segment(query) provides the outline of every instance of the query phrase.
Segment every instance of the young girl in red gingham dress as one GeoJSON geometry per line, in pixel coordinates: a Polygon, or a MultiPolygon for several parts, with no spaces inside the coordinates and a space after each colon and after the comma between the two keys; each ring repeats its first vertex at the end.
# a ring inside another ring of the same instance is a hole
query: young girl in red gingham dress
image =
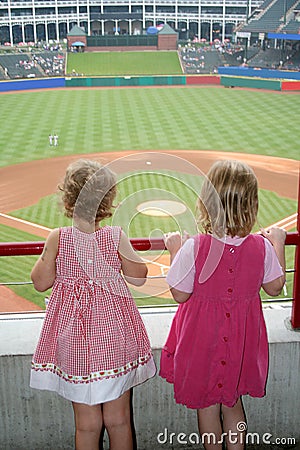
{"type": "Polygon", "coordinates": [[[43,253],[34,266],[31,277],[36,289],[42,292],[52,287],[52,293],[50,297],[42,330],[32,363],[30,387],[55,391],[73,403],[76,431],[76,450],[98,450],[101,430],[104,425],[110,437],[110,450],[131,450],[133,445],[130,410],[130,389],[154,376],[156,370],[146,330],[123,276],[133,285],[143,285],[147,274],[147,267],[132,248],[128,239],[119,226],[99,226],[100,220],[111,216],[112,203],[116,193],[116,180],[110,170],[93,161],[79,160],[68,167],[62,187],[66,215],[73,218],[73,226],[53,230],[46,241],[43,253]]]}

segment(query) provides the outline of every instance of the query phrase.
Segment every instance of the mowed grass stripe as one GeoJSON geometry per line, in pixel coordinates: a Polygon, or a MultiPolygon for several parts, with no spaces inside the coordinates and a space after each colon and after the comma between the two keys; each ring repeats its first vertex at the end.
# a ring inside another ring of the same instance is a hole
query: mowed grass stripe
{"type": "MultiPolygon", "coordinates": [[[[1,257],[0,262],[1,283],[12,282],[30,282],[30,272],[38,256],[25,256],[1,257]]],[[[1,241],[5,242],[41,241],[41,238],[31,234],[0,224],[1,241]]],[[[33,285],[13,285],[8,286],[17,294],[33,302],[43,308],[45,307],[44,298],[47,293],[38,293],[33,287],[33,285]]]]}
{"type": "Polygon", "coordinates": [[[99,52],[80,54],[72,53],[68,55],[67,68],[67,73],[71,74],[74,71],[79,74],[94,76],[98,76],[151,75],[174,75],[182,74],[182,71],[177,52],[175,51],[166,51],[154,52],[150,51],[136,52],[125,52],[99,52]]]}
{"type": "MultiPolygon", "coordinates": [[[[296,95],[280,95],[276,93],[254,92],[209,88],[188,88],[154,89],[118,89],[112,90],[27,92],[0,96],[0,105],[2,117],[0,151],[2,166],[60,155],[88,152],[131,150],[168,150],[175,149],[240,151],[298,159],[299,128],[296,119],[300,104],[300,97],[296,95]],[[56,131],[59,135],[59,148],[49,148],[47,135],[56,131]]],[[[71,224],[58,210],[55,196],[49,196],[31,209],[16,212],[17,216],[51,227],[71,224]]],[[[260,200],[259,225],[266,226],[296,211],[296,205],[271,193],[262,194],[260,200]]],[[[128,229],[130,236],[146,236],[155,229],[166,231],[177,226],[173,221],[146,218],[147,227],[137,216],[128,229]]],[[[1,258],[1,266],[5,265],[5,274],[9,277],[23,274],[28,278],[34,259],[24,257],[25,264],[18,258],[13,257],[9,264],[1,258]]],[[[123,188],[122,199],[146,186],[138,177],[134,183],[123,188]]],[[[169,179],[163,179],[163,185],[168,190],[181,193],[181,188],[172,186],[169,179]]],[[[32,300],[38,295],[37,302],[43,303],[43,296],[32,292],[23,296],[32,300]]],[[[287,248],[288,266],[293,267],[293,248],[287,248]]],[[[128,226],[127,210],[125,216],[120,217],[121,225],[128,226]]],[[[18,240],[6,233],[2,238],[7,241],[18,240]]],[[[182,221],[182,226],[188,229],[189,223],[182,221]]]]}
{"type": "MultiPolygon", "coordinates": [[[[201,188],[201,179],[191,175],[181,174],[181,177],[176,179],[176,173],[166,172],[165,174],[147,173],[142,173],[124,174],[118,184],[118,192],[115,204],[123,202],[123,205],[118,214],[119,225],[126,227],[132,215],[136,215],[136,206],[140,203],[155,198],[170,199],[177,199],[186,205],[193,214],[195,212],[195,208],[197,196],[201,188]]],[[[71,223],[64,215],[57,195],[51,195],[42,199],[36,204],[11,213],[13,216],[51,228],[67,225],[71,223]]],[[[256,232],[260,226],[266,227],[296,212],[297,202],[292,200],[278,196],[276,193],[264,190],[259,190],[259,206],[258,225],[255,229],[256,232]]],[[[148,236],[152,232],[154,222],[155,228],[160,227],[164,233],[169,231],[169,224],[168,219],[145,217],[139,213],[139,221],[142,225],[137,228],[131,228],[130,233],[132,237],[148,236]]],[[[187,227],[187,231],[191,232],[194,230],[189,230],[189,224],[191,217],[187,214],[187,223],[185,223],[185,218],[179,215],[180,221],[187,227]]]]}
{"type": "Polygon", "coordinates": [[[210,88],[196,88],[134,89],[84,90],[48,91],[31,93],[27,92],[0,96],[0,106],[2,117],[2,137],[0,144],[1,166],[38,159],[70,154],[105,151],[140,150],[170,150],[175,149],[198,150],[219,150],[278,156],[299,159],[299,145],[300,131],[296,119],[300,106],[300,95],[280,95],[276,93],[256,92],[210,88]],[[59,134],[59,144],[57,148],[49,147],[48,135],[55,132],[59,134]]]}
{"type": "MultiPolygon", "coordinates": [[[[130,237],[151,236],[161,236],[161,232],[174,231],[178,229],[191,231],[191,215],[178,216],[174,219],[147,217],[136,213],[135,208],[126,206],[125,211],[118,217],[117,224],[122,226],[130,237]],[[131,211],[133,220],[128,222],[131,211]]],[[[259,211],[258,224],[254,230],[258,230],[260,226],[267,226],[276,221],[278,217],[278,212],[274,206],[275,204],[280,212],[284,211],[288,215],[296,211],[296,202],[291,200],[282,198],[269,191],[261,190],[259,194],[260,207],[259,211]]],[[[71,221],[63,216],[59,208],[56,196],[50,196],[41,200],[38,205],[15,212],[14,215],[28,220],[41,214],[46,220],[45,225],[52,227],[70,225],[71,221]],[[49,211],[56,208],[55,213],[49,211]]],[[[2,282],[9,281],[28,281],[30,272],[36,257],[12,257],[8,258],[1,258],[1,264],[2,282]]],[[[145,187],[142,174],[130,178],[131,183],[123,181],[119,189],[118,202],[135,192],[131,189],[141,190],[145,187]]],[[[40,240],[34,236],[1,225],[0,231],[5,241],[40,240]]],[[[45,294],[36,293],[30,286],[14,286],[13,291],[43,307],[45,294]]],[[[292,268],[294,263],[294,248],[286,247],[287,268],[292,268]]],[[[183,198],[189,201],[189,206],[192,212],[195,199],[193,192],[189,188],[187,192],[181,192],[183,198]],[[190,199],[186,198],[189,191],[190,199]]],[[[170,177],[154,176],[156,184],[160,177],[165,179],[166,190],[174,188],[170,177]]],[[[287,284],[288,297],[292,295],[292,276],[289,274],[287,284]]],[[[151,303],[164,304],[162,299],[151,299],[151,303]]],[[[149,300],[138,300],[138,304],[149,304],[149,300]]],[[[146,190],[142,200],[149,200],[151,196],[147,197],[146,190]]],[[[268,298],[262,292],[262,298],[268,298]]]]}

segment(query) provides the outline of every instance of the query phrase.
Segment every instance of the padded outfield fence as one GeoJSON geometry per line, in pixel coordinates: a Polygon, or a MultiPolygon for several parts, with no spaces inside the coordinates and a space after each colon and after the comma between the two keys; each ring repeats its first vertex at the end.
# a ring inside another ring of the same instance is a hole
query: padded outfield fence
{"type": "Polygon", "coordinates": [[[123,76],[101,77],[71,76],[56,78],[33,79],[2,81],[0,83],[0,92],[19,91],[42,89],[72,88],[126,87],[168,86],[211,85],[217,85],[227,87],[235,87],[261,89],[280,91],[300,91],[300,73],[294,72],[287,72],[259,70],[244,71],[240,68],[228,67],[223,67],[218,69],[219,75],[172,75],[150,76],[123,76]],[[266,74],[269,72],[270,77],[252,76],[252,72],[256,75],[262,75],[266,74]],[[278,78],[272,78],[274,72],[278,72],[278,78]],[[293,76],[296,78],[288,78],[293,76]]]}
{"type": "Polygon", "coordinates": [[[190,76],[177,76],[167,75],[165,76],[130,76],[108,77],[82,77],[80,76],[44,79],[37,79],[10,81],[4,81],[0,82],[0,92],[4,92],[24,90],[47,89],[86,87],[88,88],[95,87],[127,87],[134,86],[138,87],[155,86],[202,85],[220,85],[220,77],[216,75],[190,76]]]}
{"type": "Polygon", "coordinates": [[[246,67],[219,67],[218,72],[220,76],[220,85],[227,87],[237,87],[248,88],[263,89],[279,91],[285,91],[289,90],[298,91],[300,90],[300,72],[287,71],[246,67]]]}

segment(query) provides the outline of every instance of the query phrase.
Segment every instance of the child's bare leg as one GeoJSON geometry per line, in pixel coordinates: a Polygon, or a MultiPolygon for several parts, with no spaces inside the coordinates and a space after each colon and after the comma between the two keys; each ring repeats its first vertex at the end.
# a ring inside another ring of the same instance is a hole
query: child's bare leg
{"type": "Polygon", "coordinates": [[[130,390],[123,394],[120,398],[103,404],[103,416],[104,424],[108,433],[110,442],[110,450],[133,450],[133,432],[131,424],[130,392],[130,390]]]}
{"type": "Polygon", "coordinates": [[[101,431],[103,424],[101,405],[95,405],[91,406],[89,405],[72,402],[74,413],[76,431],[75,434],[75,444],[76,450],[99,450],[99,440],[101,431]]]}
{"type": "Polygon", "coordinates": [[[241,397],[234,406],[230,408],[222,404],[221,409],[223,416],[223,430],[226,435],[226,442],[228,450],[241,450],[245,448],[246,421],[243,407],[241,397]]]}
{"type": "Polygon", "coordinates": [[[212,450],[222,449],[222,428],[220,414],[220,404],[216,404],[209,407],[197,410],[199,431],[201,436],[204,447],[207,450],[214,449],[212,450]]]}

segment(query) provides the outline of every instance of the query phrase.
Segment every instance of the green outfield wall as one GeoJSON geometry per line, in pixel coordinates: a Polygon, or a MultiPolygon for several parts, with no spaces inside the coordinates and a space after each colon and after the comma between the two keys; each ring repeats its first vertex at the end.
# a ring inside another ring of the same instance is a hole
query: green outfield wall
{"type": "Polygon", "coordinates": [[[268,79],[235,76],[203,75],[163,75],[159,76],[134,76],[112,77],[74,77],[28,80],[13,80],[0,82],[0,92],[14,91],[32,89],[70,88],[83,87],[89,88],[98,87],[125,87],[168,86],[211,85],[220,85],[226,87],[236,87],[262,89],[280,91],[300,91],[300,81],[294,80],[290,81],[286,80],[268,79]]]}
{"type": "Polygon", "coordinates": [[[105,87],[109,86],[113,87],[126,86],[163,86],[182,85],[186,84],[186,76],[124,76],[122,77],[94,77],[66,78],[66,87],[105,87]]]}
{"type": "Polygon", "coordinates": [[[281,80],[267,79],[255,78],[245,77],[223,76],[221,76],[221,85],[225,87],[241,87],[246,88],[263,89],[270,90],[281,91],[281,80]]]}

